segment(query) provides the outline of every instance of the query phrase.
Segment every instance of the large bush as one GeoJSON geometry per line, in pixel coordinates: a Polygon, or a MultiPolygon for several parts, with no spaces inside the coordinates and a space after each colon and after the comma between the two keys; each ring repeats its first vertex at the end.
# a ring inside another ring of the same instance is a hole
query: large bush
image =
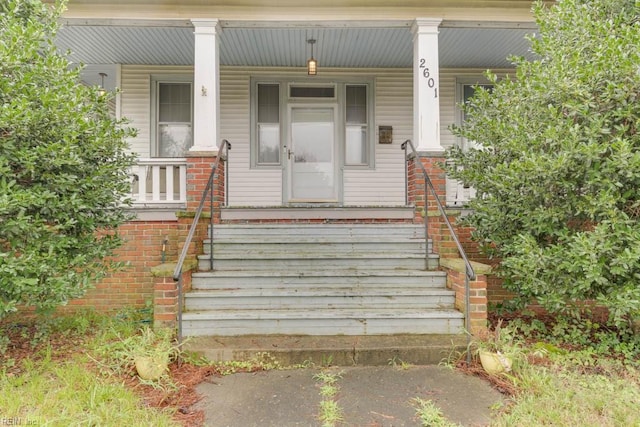
{"type": "Polygon", "coordinates": [[[104,95],[96,88],[80,84],[78,68],[74,69],[64,55],[58,54],[53,42],[63,4],[46,6],[35,0],[3,0],[0,4],[0,317],[22,304],[48,309],[83,294],[92,281],[104,275],[109,266],[104,260],[121,243],[114,229],[126,219],[123,201],[130,190],[127,173],[132,159],[127,153],[126,137],[131,133],[110,116],[108,105],[109,95],[104,95]]]}
{"type": "Polygon", "coordinates": [[[618,322],[640,311],[640,90],[640,8],[635,0],[560,0],[552,7],[536,4],[533,9],[540,32],[531,37],[531,48],[537,59],[512,58],[517,69],[512,77],[500,79],[488,72],[488,78],[496,84],[492,91],[478,88],[474,97],[466,106],[467,122],[454,130],[459,136],[475,141],[477,148],[466,151],[454,148],[449,154],[462,169],[451,169],[450,173],[477,189],[479,196],[470,204],[475,212],[469,219],[475,230],[475,236],[493,255],[502,258],[501,273],[505,279],[505,287],[517,293],[520,305],[535,300],[551,311],[574,310],[579,301],[594,300],[610,308],[613,318],[618,322]]]}

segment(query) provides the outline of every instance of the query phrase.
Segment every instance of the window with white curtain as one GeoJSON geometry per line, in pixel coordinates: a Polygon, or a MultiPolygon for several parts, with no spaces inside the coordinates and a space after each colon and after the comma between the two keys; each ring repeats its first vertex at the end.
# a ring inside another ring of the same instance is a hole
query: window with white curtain
{"type": "Polygon", "coordinates": [[[191,81],[154,80],[152,99],[155,115],[155,122],[153,130],[152,152],[159,157],[184,157],[193,143],[193,108],[192,97],[193,91],[191,81]]]}

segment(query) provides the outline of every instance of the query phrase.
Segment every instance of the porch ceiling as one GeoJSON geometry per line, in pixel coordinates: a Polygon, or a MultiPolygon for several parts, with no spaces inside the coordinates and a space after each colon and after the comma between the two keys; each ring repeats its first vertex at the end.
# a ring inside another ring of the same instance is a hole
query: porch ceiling
{"type": "MultiPolygon", "coordinates": [[[[396,22],[376,27],[361,23],[344,22],[344,26],[335,25],[328,27],[310,23],[277,28],[238,26],[223,27],[220,36],[220,65],[268,67],[304,67],[311,53],[306,39],[315,38],[314,55],[322,67],[366,68],[373,67],[396,68],[411,67],[413,59],[412,35],[409,22],[396,22]]],[[[60,29],[56,42],[60,49],[72,51],[70,58],[74,63],[101,64],[193,65],[194,52],[193,26],[187,21],[166,21],[158,23],[119,23],[115,25],[102,23],[68,23],[60,29]]],[[[535,31],[531,24],[516,24],[476,25],[444,22],[441,28],[439,40],[440,66],[444,68],[507,68],[511,65],[506,58],[510,55],[528,55],[529,45],[524,36],[535,31]]],[[[86,82],[98,85],[97,67],[90,67],[93,76],[86,73],[86,82]]]]}

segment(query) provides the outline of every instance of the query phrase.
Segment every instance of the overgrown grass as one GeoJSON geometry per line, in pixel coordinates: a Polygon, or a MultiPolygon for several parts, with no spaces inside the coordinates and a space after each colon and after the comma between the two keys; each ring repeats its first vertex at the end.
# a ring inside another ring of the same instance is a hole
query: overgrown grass
{"type": "Polygon", "coordinates": [[[86,359],[79,355],[67,361],[53,361],[49,355],[35,362],[25,358],[23,374],[15,376],[3,372],[0,376],[0,412],[4,419],[20,419],[26,424],[63,426],[89,425],[112,426],[132,425],[151,426],[175,426],[170,413],[145,408],[141,403],[139,397],[123,385],[98,376],[90,369],[86,367],[86,359]]]}
{"type": "Polygon", "coordinates": [[[175,426],[171,412],[146,407],[137,395],[104,366],[94,363],[99,357],[97,350],[113,342],[116,336],[134,336],[141,327],[141,318],[122,313],[115,317],[108,317],[89,312],[83,314],[28,321],[23,320],[3,323],[4,337],[22,341],[20,353],[8,345],[0,366],[0,414],[3,419],[17,420],[26,425],[76,426],[81,425],[118,426],[127,425],[154,426],[175,426]]]}
{"type": "Polygon", "coordinates": [[[510,323],[508,328],[518,335],[519,357],[512,373],[501,375],[502,379],[510,383],[516,391],[506,405],[493,416],[492,425],[497,426],[532,425],[549,425],[568,426],[581,425],[614,426],[640,426],[640,407],[635,403],[640,402],[640,373],[638,365],[636,339],[625,336],[626,331],[613,329],[590,321],[578,322],[555,317],[552,324],[544,324],[538,320],[527,323],[525,319],[521,318],[510,323]]]}
{"type": "Polygon", "coordinates": [[[552,358],[551,364],[541,366],[534,364],[521,365],[520,371],[510,378],[518,388],[519,392],[505,411],[497,415],[492,424],[496,426],[539,425],[573,426],[577,425],[608,426],[640,426],[640,409],[637,404],[640,400],[640,373],[635,368],[588,355],[584,356],[574,352],[552,358]]]}

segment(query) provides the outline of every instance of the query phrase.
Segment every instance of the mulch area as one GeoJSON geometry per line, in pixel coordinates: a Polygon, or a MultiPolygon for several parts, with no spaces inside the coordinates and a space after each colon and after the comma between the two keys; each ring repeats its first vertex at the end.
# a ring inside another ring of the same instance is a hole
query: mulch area
{"type": "Polygon", "coordinates": [[[197,366],[185,363],[181,364],[174,362],[169,367],[169,374],[174,387],[155,387],[140,382],[139,377],[131,376],[125,379],[125,384],[134,390],[148,406],[160,409],[169,409],[175,411],[173,417],[178,422],[185,427],[200,427],[204,425],[204,412],[200,410],[193,410],[192,406],[202,398],[196,391],[196,386],[212,375],[218,374],[215,368],[210,366],[197,366]]]}

